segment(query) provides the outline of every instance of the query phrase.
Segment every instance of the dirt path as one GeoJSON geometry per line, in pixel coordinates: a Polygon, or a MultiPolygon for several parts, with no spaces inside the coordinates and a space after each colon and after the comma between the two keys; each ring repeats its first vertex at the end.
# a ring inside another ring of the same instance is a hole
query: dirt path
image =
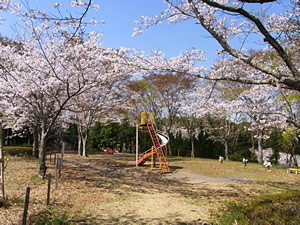
{"type": "Polygon", "coordinates": [[[236,176],[218,177],[214,177],[204,176],[196,174],[194,174],[182,171],[177,171],[179,172],[168,174],[166,176],[167,178],[174,179],[178,179],[184,182],[191,183],[195,183],[193,184],[200,183],[223,183],[232,182],[247,181],[251,181],[251,180],[241,177],[236,176]]]}
{"type": "Polygon", "coordinates": [[[176,173],[165,174],[161,174],[159,169],[152,171],[147,167],[140,167],[136,170],[132,158],[106,155],[91,156],[87,159],[79,159],[68,154],[64,163],[65,168],[62,181],[66,183],[72,183],[73,185],[69,187],[71,199],[72,189],[80,188],[84,191],[79,192],[75,199],[70,200],[70,210],[79,211],[76,223],[79,224],[202,224],[210,220],[210,211],[219,206],[224,200],[224,196],[232,198],[241,197],[242,193],[232,185],[232,182],[239,181],[244,181],[244,179],[236,177],[224,178],[213,178],[191,174],[177,170],[176,173]]]}

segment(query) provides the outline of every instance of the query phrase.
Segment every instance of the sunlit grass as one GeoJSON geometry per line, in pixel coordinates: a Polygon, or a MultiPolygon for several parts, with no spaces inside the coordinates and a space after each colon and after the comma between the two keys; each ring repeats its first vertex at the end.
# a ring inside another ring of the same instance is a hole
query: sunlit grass
{"type": "Polygon", "coordinates": [[[13,156],[17,155],[15,156],[29,157],[32,153],[32,147],[24,146],[5,146],[3,147],[4,153],[4,154],[13,156]]]}
{"type": "Polygon", "coordinates": [[[198,158],[192,159],[182,158],[185,160],[181,160],[178,157],[177,160],[170,160],[170,166],[182,167],[184,171],[201,175],[205,176],[216,177],[223,177],[228,176],[241,177],[258,180],[265,181],[272,181],[291,182],[295,181],[295,174],[287,173],[286,167],[280,166],[272,166],[269,170],[261,164],[255,163],[248,163],[246,167],[242,162],[232,161],[228,160],[221,163],[217,160],[213,159],[206,159],[198,158]]]}

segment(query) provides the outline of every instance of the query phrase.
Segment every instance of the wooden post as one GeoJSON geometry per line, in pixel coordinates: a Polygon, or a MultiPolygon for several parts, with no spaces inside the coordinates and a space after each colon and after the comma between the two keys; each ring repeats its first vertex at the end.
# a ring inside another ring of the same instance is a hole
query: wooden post
{"type": "Polygon", "coordinates": [[[56,157],[55,171],[55,189],[58,189],[58,170],[57,172],[58,168],[58,163],[59,159],[57,158],[56,157]]]}
{"type": "Polygon", "coordinates": [[[138,135],[139,125],[136,125],[136,167],[138,167],[138,135]]]}
{"type": "Polygon", "coordinates": [[[47,203],[46,201],[47,206],[48,206],[50,202],[50,198],[51,184],[51,172],[48,176],[48,183],[47,198],[47,203]]]}
{"type": "Polygon", "coordinates": [[[54,153],[54,160],[53,164],[56,164],[56,153],[54,153]]]}
{"type": "Polygon", "coordinates": [[[61,157],[61,167],[63,167],[63,162],[65,147],[65,142],[62,143],[61,157]]]}
{"type": "Polygon", "coordinates": [[[151,169],[155,168],[154,167],[154,158],[153,151],[154,147],[152,145],[151,152],[152,150],[151,161],[151,169]]]}
{"type": "Polygon", "coordinates": [[[23,216],[22,225],[26,225],[27,220],[27,216],[29,203],[30,190],[30,186],[29,185],[26,189],[25,201],[24,205],[24,209],[23,216]]]}
{"type": "Polygon", "coordinates": [[[2,137],[2,124],[0,120],[0,198],[4,198],[5,197],[5,193],[4,176],[4,156],[3,152],[2,137]]]}
{"type": "Polygon", "coordinates": [[[59,173],[57,174],[59,174],[58,176],[60,179],[61,175],[61,161],[59,157],[58,158],[58,167],[59,173]]]}

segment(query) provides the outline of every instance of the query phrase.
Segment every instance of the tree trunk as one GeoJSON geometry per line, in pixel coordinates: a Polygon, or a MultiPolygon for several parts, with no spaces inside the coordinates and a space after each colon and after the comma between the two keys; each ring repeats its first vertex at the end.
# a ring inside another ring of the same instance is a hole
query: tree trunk
{"type": "Polygon", "coordinates": [[[83,135],[82,138],[82,156],[84,157],[88,157],[87,152],[86,144],[87,142],[87,135],[83,135]]]}
{"type": "Polygon", "coordinates": [[[82,152],[82,139],[80,134],[78,134],[78,156],[81,156],[82,152]]]}
{"type": "Polygon", "coordinates": [[[126,146],[126,152],[132,153],[131,145],[131,141],[127,143],[126,146]]]}
{"type": "Polygon", "coordinates": [[[45,160],[46,146],[46,137],[45,130],[42,125],[42,132],[40,137],[39,150],[39,159],[38,172],[38,176],[41,178],[45,177],[46,173],[46,164],[45,160]]]}
{"type": "Polygon", "coordinates": [[[172,151],[170,139],[170,132],[167,132],[169,138],[168,147],[167,145],[168,149],[168,155],[171,156],[172,156],[172,151]]]}
{"type": "Polygon", "coordinates": [[[297,154],[295,152],[295,147],[293,147],[291,153],[292,151],[291,157],[293,161],[293,165],[297,167],[298,167],[297,156],[297,154]]]}
{"type": "Polygon", "coordinates": [[[120,146],[120,152],[126,152],[126,143],[124,141],[121,148],[120,146]]]}
{"type": "Polygon", "coordinates": [[[33,144],[32,155],[34,158],[38,158],[39,154],[38,156],[38,130],[35,128],[34,127],[33,134],[33,144]]]}
{"type": "Polygon", "coordinates": [[[136,143],[133,139],[131,142],[130,140],[130,145],[129,150],[130,148],[130,153],[135,152],[136,147],[136,143]]]}
{"type": "Polygon", "coordinates": [[[254,155],[255,153],[255,146],[254,135],[252,131],[251,134],[251,146],[250,153],[251,151],[254,155]]]}
{"type": "Polygon", "coordinates": [[[192,134],[190,137],[191,141],[191,145],[192,149],[191,156],[193,159],[195,157],[194,146],[194,139],[192,134]]]}
{"type": "Polygon", "coordinates": [[[263,157],[262,142],[262,138],[259,137],[258,140],[258,152],[257,159],[258,163],[261,163],[262,165],[263,161],[263,157]]]}
{"type": "Polygon", "coordinates": [[[224,143],[225,149],[225,160],[228,160],[229,159],[228,154],[228,142],[226,139],[224,143]]]}

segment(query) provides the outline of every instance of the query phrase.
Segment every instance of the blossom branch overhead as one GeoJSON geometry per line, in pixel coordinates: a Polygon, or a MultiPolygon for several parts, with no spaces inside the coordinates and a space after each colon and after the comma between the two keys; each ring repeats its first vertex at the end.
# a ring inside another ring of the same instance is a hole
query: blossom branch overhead
{"type": "MultiPolygon", "coordinates": [[[[251,84],[268,84],[274,86],[280,86],[288,89],[300,91],[299,55],[295,52],[299,47],[299,38],[289,38],[297,35],[297,26],[294,22],[299,15],[299,9],[291,3],[285,11],[285,13],[277,14],[270,10],[270,12],[256,9],[254,12],[247,10],[250,7],[243,7],[247,4],[273,4],[272,7],[277,7],[277,2],[268,0],[256,1],[257,0],[239,1],[230,1],[226,0],[222,1],[205,0],[201,1],[191,0],[186,1],[182,0],[180,1],[166,0],[167,8],[158,15],[150,17],[142,17],[136,22],[138,26],[133,35],[141,34],[146,31],[152,26],[158,25],[164,21],[171,23],[178,23],[189,19],[196,20],[220,45],[228,55],[228,59],[235,59],[249,67],[253,68],[259,73],[264,74],[265,79],[260,79],[260,76],[251,79],[247,79],[239,77],[219,77],[218,80],[227,80],[251,84]],[[255,36],[266,47],[260,50],[257,50],[260,54],[251,54],[251,46],[248,50],[242,47],[239,48],[232,44],[234,40],[241,41],[241,46],[248,45],[250,39],[255,36]],[[240,16],[237,21],[236,16],[240,16]],[[287,46],[287,37],[289,43],[287,46]],[[289,29],[285,30],[288,25],[289,29]]],[[[215,79],[211,76],[204,76],[198,74],[197,76],[208,79],[215,79]]]]}

